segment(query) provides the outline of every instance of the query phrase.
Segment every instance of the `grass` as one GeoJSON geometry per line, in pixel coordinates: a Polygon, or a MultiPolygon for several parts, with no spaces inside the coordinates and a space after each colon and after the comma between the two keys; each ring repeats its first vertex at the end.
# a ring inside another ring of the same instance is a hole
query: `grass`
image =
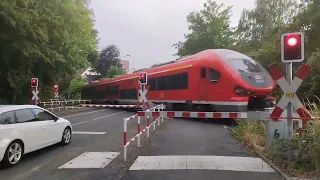
{"type": "MultiPolygon", "coordinates": [[[[280,141],[279,146],[276,151],[267,150],[266,145],[266,122],[260,121],[239,120],[238,125],[233,128],[233,133],[236,139],[240,141],[248,146],[255,151],[260,153],[266,156],[286,172],[292,176],[315,177],[320,177],[320,120],[316,119],[308,122],[304,130],[303,136],[299,138],[297,127],[298,122],[294,122],[294,127],[296,131],[292,140],[291,141],[285,140],[280,141]],[[292,162],[287,161],[286,152],[287,147],[292,147],[294,154],[294,159],[292,162]]],[[[308,102],[308,105],[313,116],[319,117],[320,113],[320,109],[313,103],[308,102]]]]}

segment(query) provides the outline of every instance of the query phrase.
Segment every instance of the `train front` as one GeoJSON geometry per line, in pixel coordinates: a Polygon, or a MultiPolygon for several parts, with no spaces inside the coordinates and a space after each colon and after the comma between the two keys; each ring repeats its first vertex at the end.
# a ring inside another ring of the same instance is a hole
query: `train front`
{"type": "Polygon", "coordinates": [[[224,49],[216,50],[216,52],[229,66],[233,70],[238,74],[237,79],[238,85],[234,91],[236,95],[240,96],[244,96],[248,97],[248,110],[262,110],[269,107],[274,107],[276,99],[269,94],[274,90],[275,84],[272,78],[268,72],[260,63],[253,59],[245,55],[235,51],[224,49]]]}

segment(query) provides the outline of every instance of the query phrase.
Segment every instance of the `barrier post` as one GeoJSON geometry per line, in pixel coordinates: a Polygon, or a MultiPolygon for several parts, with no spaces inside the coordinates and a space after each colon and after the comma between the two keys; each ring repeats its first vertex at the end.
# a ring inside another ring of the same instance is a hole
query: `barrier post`
{"type": "Polygon", "coordinates": [[[138,142],[138,147],[140,147],[140,132],[141,134],[140,125],[140,118],[138,115],[138,139],[137,144],[138,142]]]}
{"type": "Polygon", "coordinates": [[[302,137],[303,133],[303,120],[301,119],[299,119],[298,122],[299,133],[299,137],[302,137]]]}
{"type": "Polygon", "coordinates": [[[157,118],[153,117],[153,123],[152,121],[153,125],[153,131],[155,131],[156,125],[156,121],[155,123],[156,119],[157,118]]]}
{"type": "MultiPolygon", "coordinates": [[[[159,119],[157,117],[158,125],[159,127],[160,125],[160,116],[159,119]]],[[[160,107],[157,107],[157,111],[160,112],[160,107]]]]}
{"type": "Polygon", "coordinates": [[[147,117],[147,138],[149,138],[150,134],[150,129],[149,125],[150,125],[149,117],[147,117]]]}
{"type": "Polygon", "coordinates": [[[124,118],[124,161],[126,161],[127,157],[127,148],[126,144],[127,140],[127,120],[128,119],[124,118]]]}
{"type": "MultiPolygon", "coordinates": [[[[163,104],[161,104],[161,109],[163,112],[164,109],[163,104]]],[[[162,117],[161,117],[161,121],[162,123],[164,118],[162,117]]]]}

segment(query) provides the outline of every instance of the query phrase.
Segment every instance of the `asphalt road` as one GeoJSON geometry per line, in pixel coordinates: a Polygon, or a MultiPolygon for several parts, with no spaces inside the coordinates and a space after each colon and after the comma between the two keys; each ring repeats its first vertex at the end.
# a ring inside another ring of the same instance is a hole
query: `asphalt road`
{"type": "MultiPolygon", "coordinates": [[[[65,116],[66,119],[70,120],[73,126],[73,131],[77,134],[73,134],[72,140],[70,144],[66,146],[55,145],[24,156],[19,165],[9,169],[0,169],[0,179],[13,180],[44,180],[42,179],[49,180],[81,179],[91,179],[91,177],[86,170],[58,170],[58,168],[67,162],[87,151],[100,152],[110,151],[111,152],[119,152],[123,142],[123,118],[133,115],[135,113],[118,110],[111,110],[97,109],[93,111],[79,112],[65,116]],[[92,134],[95,132],[100,132],[100,134],[92,134]]],[[[100,174],[94,172],[97,170],[93,170],[94,174],[100,174]]],[[[131,128],[132,130],[136,130],[135,128],[131,128]]]]}
{"type": "MultiPolygon", "coordinates": [[[[71,144],[63,147],[58,145],[46,148],[42,150],[26,155],[18,166],[8,169],[0,169],[0,179],[13,180],[107,180],[125,179],[125,180],[176,179],[195,179],[199,180],[206,179],[217,179],[221,180],[236,179],[245,179],[278,180],[283,179],[279,175],[260,159],[251,154],[247,149],[235,141],[226,126],[219,123],[213,123],[209,121],[173,119],[174,120],[165,120],[160,127],[156,127],[156,131],[150,130],[151,134],[149,141],[144,133],[142,140],[142,147],[138,148],[135,141],[128,146],[128,158],[127,163],[123,161],[123,143],[123,118],[133,115],[135,113],[118,110],[96,110],[81,112],[65,115],[66,119],[70,120],[73,125],[74,134],[71,144]],[[77,158],[78,162],[74,160],[77,158]],[[101,168],[94,168],[96,166],[101,168]]],[[[137,121],[135,119],[128,122],[128,140],[136,134],[137,128],[137,121]]],[[[142,130],[145,126],[145,120],[142,120],[142,130]]]]}
{"type": "Polygon", "coordinates": [[[139,157],[132,157],[130,161],[134,162],[127,171],[123,171],[121,179],[129,180],[133,179],[146,180],[151,179],[158,180],[185,180],[189,179],[202,180],[210,179],[219,180],[249,179],[270,180],[280,180],[283,178],[272,169],[269,165],[249,151],[241,144],[234,140],[228,127],[219,123],[215,123],[211,121],[197,120],[188,120],[174,119],[167,122],[152,140],[142,148],[139,153],[139,157]]]}

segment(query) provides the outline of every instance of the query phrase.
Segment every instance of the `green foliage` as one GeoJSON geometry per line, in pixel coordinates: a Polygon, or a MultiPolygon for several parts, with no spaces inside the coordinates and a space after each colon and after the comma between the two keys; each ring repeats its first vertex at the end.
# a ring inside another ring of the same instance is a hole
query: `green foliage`
{"type": "Polygon", "coordinates": [[[86,80],[80,76],[77,77],[71,80],[70,84],[68,88],[68,91],[72,93],[76,93],[81,92],[81,91],[83,87],[86,83],[86,80]]]}
{"type": "Polygon", "coordinates": [[[187,17],[187,22],[190,23],[189,30],[191,30],[190,34],[185,35],[185,42],[180,42],[173,45],[178,50],[177,55],[184,56],[194,54],[206,49],[223,48],[229,47],[233,41],[232,40],[232,32],[229,21],[230,21],[231,7],[224,8],[223,4],[218,5],[215,1],[209,0],[203,5],[204,9],[199,12],[191,12],[187,17]]]}
{"type": "Polygon", "coordinates": [[[106,78],[111,78],[122,75],[125,75],[126,73],[122,68],[114,66],[111,66],[106,76],[106,78]]]}
{"type": "Polygon", "coordinates": [[[299,175],[306,171],[320,173],[320,122],[318,121],[310,122],[305,133],[304,133],[303,137],[299,137],[297,133],[295,133],[293,140],[290,142],[287,140],[278,141],[281,145],[282,149],[275,154],[273,153],[267,153],[266,148],[265,139],[266,133],[265,126],[266,128],[265,122],[248,120],[240,120],[235,128],[233,128],[233,133],[236,139],[244,143],[252,148],[256,151],[265,155],[272,159],[276,164],[283,168],[289,169],[293,175],[299,175]],[[290,145],[294,152],[294,162],[287,162],[287,153],[286,149],[290,145]]]}
{"type": "Polygon", "coordinates": [[[0,92],[3,98],[7,99],[10,103],[16,103],[30,94],[30,79],[33,77],[38,77],[40,87],[51,86],[53,82],[57,82],[64,78],[66,74],[72,74],[78,69],[85,66],[88,62],[88,56],[96,50],[97,43],[96,32],[93,28],[92,13],[87,7],[87,1],[79,0],[52,0],[48,1],[34,0],[0,0],[0,63],[1,63],[0,70],[1,74],[0,79],[0,83],[3,87],[0,92]]]}
{"type": "Polygon", "coordinates": [[[112,44],[105,48],[101,51],[96,63],[93,63],[95,71],[101,74],[102,77],[107,77],[110,70],[112,66],[122,67],[121,63],[120,65],[120,60],[119,55],[120,57],[120,51],[117,46],[112,44]]]}

